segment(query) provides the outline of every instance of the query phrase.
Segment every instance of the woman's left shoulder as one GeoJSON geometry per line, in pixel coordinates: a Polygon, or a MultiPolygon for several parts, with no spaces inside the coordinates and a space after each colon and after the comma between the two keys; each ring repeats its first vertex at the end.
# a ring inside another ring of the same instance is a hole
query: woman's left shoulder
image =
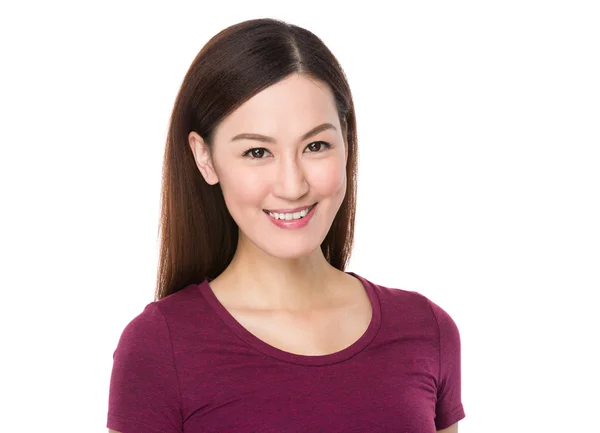
{"type": "Polygon", "coordinates": [[[382,306],[396,310],[403,310],[401,311],[411,310],[413,318],[417,312],[424,316],[432,319],[440,326],[455,328],[456,324],[448,312],[428,296],[420,292],[401,287],[394,287],[387,285],[375,283],[363,277],[360,277],[371,285],[377,294],[382,306]]]}
{"type": "Polygon", "coordinates": [[[382,302],[388,304],[395,304],[399,303],[405,306],[418,307],[428,309],[430,308],[429,304],[431,301],[424,295],[417,291],[411,290],[401,287],[395,287],[375,282],[364,277],[359,276],[355,274],[358,278],[362,279],[365,283],[370,284],[375,291],[382,302]]]}

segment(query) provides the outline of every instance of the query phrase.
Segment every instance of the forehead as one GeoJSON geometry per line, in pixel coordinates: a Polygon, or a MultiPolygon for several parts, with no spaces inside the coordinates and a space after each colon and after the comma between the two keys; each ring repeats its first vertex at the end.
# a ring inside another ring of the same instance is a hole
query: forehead
{"type": "Polygon", "coordinates": [[[333,123],[338,129],[339,121],[333,95],[327,84],[304,75],[294,74],[272,85],[255,95],[239,107],[222,121],[216,132],[216,139],[230,139],[235,135],[243,132],[264,134],[283,139],[291,138],[295,139],[317,125],[326,122],[333,123]]]}

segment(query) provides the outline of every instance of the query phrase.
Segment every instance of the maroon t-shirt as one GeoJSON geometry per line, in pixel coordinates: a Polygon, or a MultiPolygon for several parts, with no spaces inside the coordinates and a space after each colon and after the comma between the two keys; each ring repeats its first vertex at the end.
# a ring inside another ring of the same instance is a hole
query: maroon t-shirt
{"type": "Polygon", "coordinates": [[[460,337],[454,321],[445,311],[422,295],[415,292],[376,285],[352,272],[347,272],[362,281],[370,299],[373,311],[372,319],[365,333],[352,345],[336,353],[318,356],[297,355],[280,350],[259,339],[243,327],[217,299],[207,281],[192,285],[149,305],[125,327],[114,353],[109,398],[107,428],[124,433],[205,433],[240,432],[244,433],[341,432],[372,433],[385,432],[430,433],[453,424],[465,417],[461,400],[460,337]]]}

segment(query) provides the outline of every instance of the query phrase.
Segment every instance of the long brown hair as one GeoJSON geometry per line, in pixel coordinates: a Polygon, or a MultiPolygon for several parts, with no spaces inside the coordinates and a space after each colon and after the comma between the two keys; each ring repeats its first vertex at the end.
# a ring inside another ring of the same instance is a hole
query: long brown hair
{"type": "Polygon", "coordinates": [[[185,76],[175,101],[170,119],[163,164],[160,223],[159,227],[160,247],[155,300],[159,300],[191,284],[200,282],[207,278],[216,278],[231,262],[237,246],[238,228],[228,211],[219,184],[212,186],[206,183],[198,169],[188,142],[188,134],[195,130],[211,147],[215,128],[223,119],[251,97],[293,73],[301,73],[328,84],[333,94],[348,149],[346,195],[327,235],[321,245],[326,260],[337,269],[344,270],[353,247],[356,200],[357,154],[356,120],[351,92],[343,70],[335,57],[318,37],[306,29],[275,19],[264,18],[249,20],[230,26],[212,37],[196,56],[185,76]]]}

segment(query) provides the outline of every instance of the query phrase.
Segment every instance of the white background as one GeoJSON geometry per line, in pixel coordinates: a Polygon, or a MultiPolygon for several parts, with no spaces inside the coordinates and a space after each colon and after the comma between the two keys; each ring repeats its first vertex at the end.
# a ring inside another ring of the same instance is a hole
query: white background
{"type": "Polygon", "coordinates": [[[168,119],[176,93],[193,58],[210,37],[227,26],[251,18],[276,17],[307,28],[322,38],[344,66],[355,98],[360,149],[359,198],[355,249],[350,269],[379,284],[422,292],[450,313],[462,333],[463,401],[467,416],[460,424],[460,432],[599,432],[598,325],[597,293],[600,288],[600,19],[596,1],[409,2],[396,4],[371,1],[352,6],[347,2],[158,2],[3,2],[0,11],[0,91],[1,285],[2,291],[1,430],[8,432],[105,432],[108,387],[114,349],[123,327],[152,300],[156,270],[160,172],[168,119]]]}

